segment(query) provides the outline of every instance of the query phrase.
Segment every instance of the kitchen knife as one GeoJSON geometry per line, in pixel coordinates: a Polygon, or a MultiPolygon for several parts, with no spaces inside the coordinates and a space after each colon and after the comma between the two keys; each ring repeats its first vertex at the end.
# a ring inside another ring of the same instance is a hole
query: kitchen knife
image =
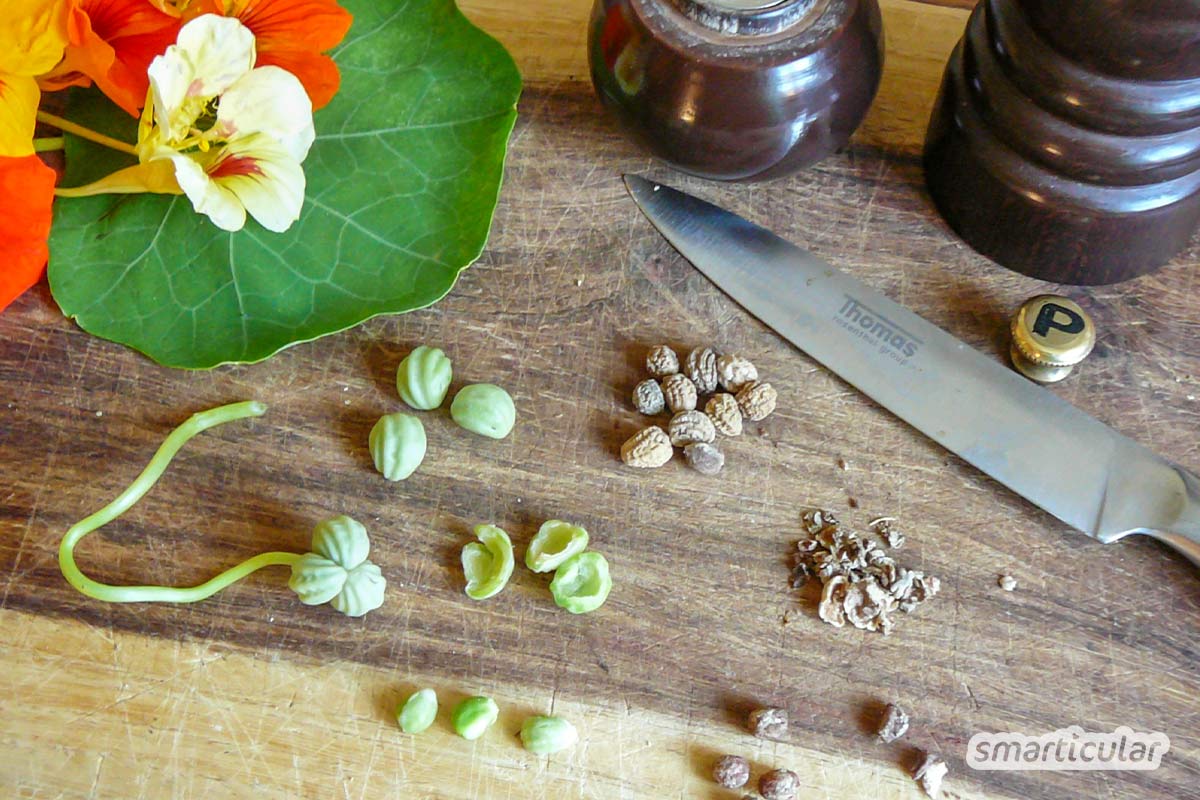
{"type": "Polygon", "coordinates": [[[1200,567],[1200,478],[1117,432],[815,256],[736,215],[669,187],[627,174],[628,191],[651,222],[681,254],[740,305],[787,340],[909,424],[987,474],[1076,529],[1108,544],[1132,533],[1148,534],[1175,548],[1200,567]]]}

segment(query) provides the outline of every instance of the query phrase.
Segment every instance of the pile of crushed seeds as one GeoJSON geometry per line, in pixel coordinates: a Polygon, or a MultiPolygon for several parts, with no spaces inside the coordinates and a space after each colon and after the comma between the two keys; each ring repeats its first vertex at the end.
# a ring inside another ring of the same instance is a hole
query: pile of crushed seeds
{"type": "MultiPolygon", "coordinates": [[[[836,627],[842,627],[848,622],[857,628],[888,634],[894,625],[893,615],[896,610],[909,613],[940,590],[940,581],[935,577],[901,566],[889,555],[885,546],[842,527],[836,517],[827,510],[809,510],[801,516],[806,537],[798,542],[796,563],[792,575],[792,587],[798,589],[814,577],[821,579],[823,590],[818,612],[821,619],[836,627]]],[[[890,518],[882,518],[873,525],[874,532],[884,541],[898,547],[904,540],[894,529],[890,518]]]]}

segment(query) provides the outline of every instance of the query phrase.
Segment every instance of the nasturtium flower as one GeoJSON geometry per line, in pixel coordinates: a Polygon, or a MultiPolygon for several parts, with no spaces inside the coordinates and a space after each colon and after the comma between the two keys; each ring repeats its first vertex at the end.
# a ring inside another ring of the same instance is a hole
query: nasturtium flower
{"type": "Polygon", "coordinates": [[[145,0],[73,0],[69,21],[69,41],[62,61],[39,80],[46,90],[55,90],[75,85],[86,86],[93,82],[114,102],[131,115],[136,116],[146,100],[148,85],[147,69],[151,61],[175,41],[181,24],[179,19],[156,8],[145,0]]]}
{"type": "Polygon", "coordinates": [[[275,66],[254,68],[255,42],[253,34],[236,19],[204,14],[182,26],[177,43],[153,61],[149,69],[151,98],[140,125],[138,149],[143,168],[164,159],[173,162],[176,181],[196,209],[224,230],[238,230],[244,225],[247,212],[268,230],[285,231],[299,216],[304,197],[305,179],[301,166],[315,138],[311,102],[297,77],[275,66]]]}
{"type": "Polygon", "coordinates": [[[334,0],[195,0],[177,4],[186,20],[203,13],[214,13],[239,19],[257,39],[257,66],[277,66],[297,76],[309,94],[313,107],[319,109],[328,104],[339,88],[340,76],[334,60],[323,53],[340,44],[350,27],[353,17],[334,0]]]}
{"type": "Polygon", "coordinates": [[[34,154],[20,157],[0,157],[0,237],[0,311],[8,306],[13,300],[35,284],[42,274],[48,255],[47,241],[51,223],[51,209],[54,193],[55,173],[34,154]]]}
{"type": "Polygon", "coordinates": [[[0,16],[0,157],[20,157],[34,153],[32,143],[40,94],[35,78],[53,68],[61,59],[68,40],[68,0],[4,0],[3,12],[0,16]]]}

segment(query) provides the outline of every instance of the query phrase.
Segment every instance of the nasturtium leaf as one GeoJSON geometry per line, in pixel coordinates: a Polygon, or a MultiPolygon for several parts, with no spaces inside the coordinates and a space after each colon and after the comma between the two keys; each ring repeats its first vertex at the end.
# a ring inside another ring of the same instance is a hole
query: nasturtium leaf
{"type": "MultiPolygon", "coordinates": [[[[50,287],[62,310],[88,332],[131,346],[167,366],[194,368],[258,361],[289,345],[345,329],[374,316],[423,308],[442,298],[485,246],[499,191],[507,145],[522,81],[510,56],[499,43],[469,23],[451,0],[342,0],[355,19],[349,34],[333,55],[342,73],[342,88],[331,104],[315,113],[317,139],[304,165],[308,189],[301,217],[285,234],[270,233],[250,219],[242,231],[228,234],[194,211],[184,196],[136,195],[57,200],[49,268],[50,287]]],[[[133,161],[118,152],[68,136],[66,186],[84,184],[133,161]]],[[[74,93],[66,116],[132,143],[137,124],[93,91],[74,93]]]]}

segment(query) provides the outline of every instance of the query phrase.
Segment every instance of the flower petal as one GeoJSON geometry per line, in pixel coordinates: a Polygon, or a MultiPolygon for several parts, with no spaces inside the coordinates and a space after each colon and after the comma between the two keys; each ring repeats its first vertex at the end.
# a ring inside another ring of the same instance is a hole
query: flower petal
{"type": "Polygon", "coordinates": [[[36,123],[36,112],[39,101],[40,94],[36,81],[32,78],[24,76],[0,74],[0,157],[19,157],[31,155],[34,151],[32,144],[36,123]]]}
{"type": "Polygon", "coordinates": [[[175,176],[178,183],[191,202],[196,211],[209,217],[212,222],[223,230],[236,231],[244,227],[246,216],[245,208],[233,192],[212,180],[198,161],[186,155],[176,153],[170,156],[175,168],[175,176]]]}
{"type": "Polygon", "coordinates": [[[254,134],[229,143],[215,163],[207,169],[213,181],[234,194],[247,211],[266,229],[276,232],[286,231],[299,217],[304,202],[305,175],[300,165],[290,154],[284,146],[264,134],[254,134]]]}
{"type": "Polygon", "coordinates": [[[0,17],[0,73],[36,76],[50,70],[61,58],[68,41],[68,18],[69,6],[66,0],[4,0],[4,13],[0,17]]]}
{"type": "Polygon", "coordinates": [[[226,139],[257,132],[266,133],[281,144],[298,164],[305,159],[315,137],[311,102],[304,88],[295,76],[277,67],[263,67],[255,69],[237,81],[220,99],[218,109],[218,128],[226,139]]]}
{"type": "Polygon", "coordinates": [[[148,85],[147,69],[152,60],[175,42],[180,26],[179,20],[154,8],[143,0],[78,0],[72,12],[72,39],[61,62],[47,75],[41,78],[41,85],[48,90],[60,89],[70,85],[85,85],[92,79],[115,103],[134,116],[145,102],[148,85]]]}
{"type": "Polygon", "coordinates": [[[203,110],[204,100],[217,96],[252,69],[255,56],[254,35],[236,19],[205,14],[184,25],[179,32],[177,44],[170,46],[164,54],[153,59],[148,70],[157,123],[167,129],[169,140],[182,139],[203,110]]]}
{"type": "Polygon", "coordinates": [[[352,16],[334,0],[218,0],[224,7],[226,15],[239,18],[257,37],[258,66],[275,65],[296,75],[310,96],[314,107],[320,108],[328,104],[338,89],[340,78],[337,68],[332,59],[320,54],[340,43],[351,26],[352,16]]]}
{"type": "Polygon", "coordinates": [[[55,173],[34,154],[19,158],[0,158],[0,207],[5,210],[0,216],[0,310],[4,309],[17,297],[37,282],[43,271],[48,255],[47,239],[49,235],[55,178],[55,173]]]}

